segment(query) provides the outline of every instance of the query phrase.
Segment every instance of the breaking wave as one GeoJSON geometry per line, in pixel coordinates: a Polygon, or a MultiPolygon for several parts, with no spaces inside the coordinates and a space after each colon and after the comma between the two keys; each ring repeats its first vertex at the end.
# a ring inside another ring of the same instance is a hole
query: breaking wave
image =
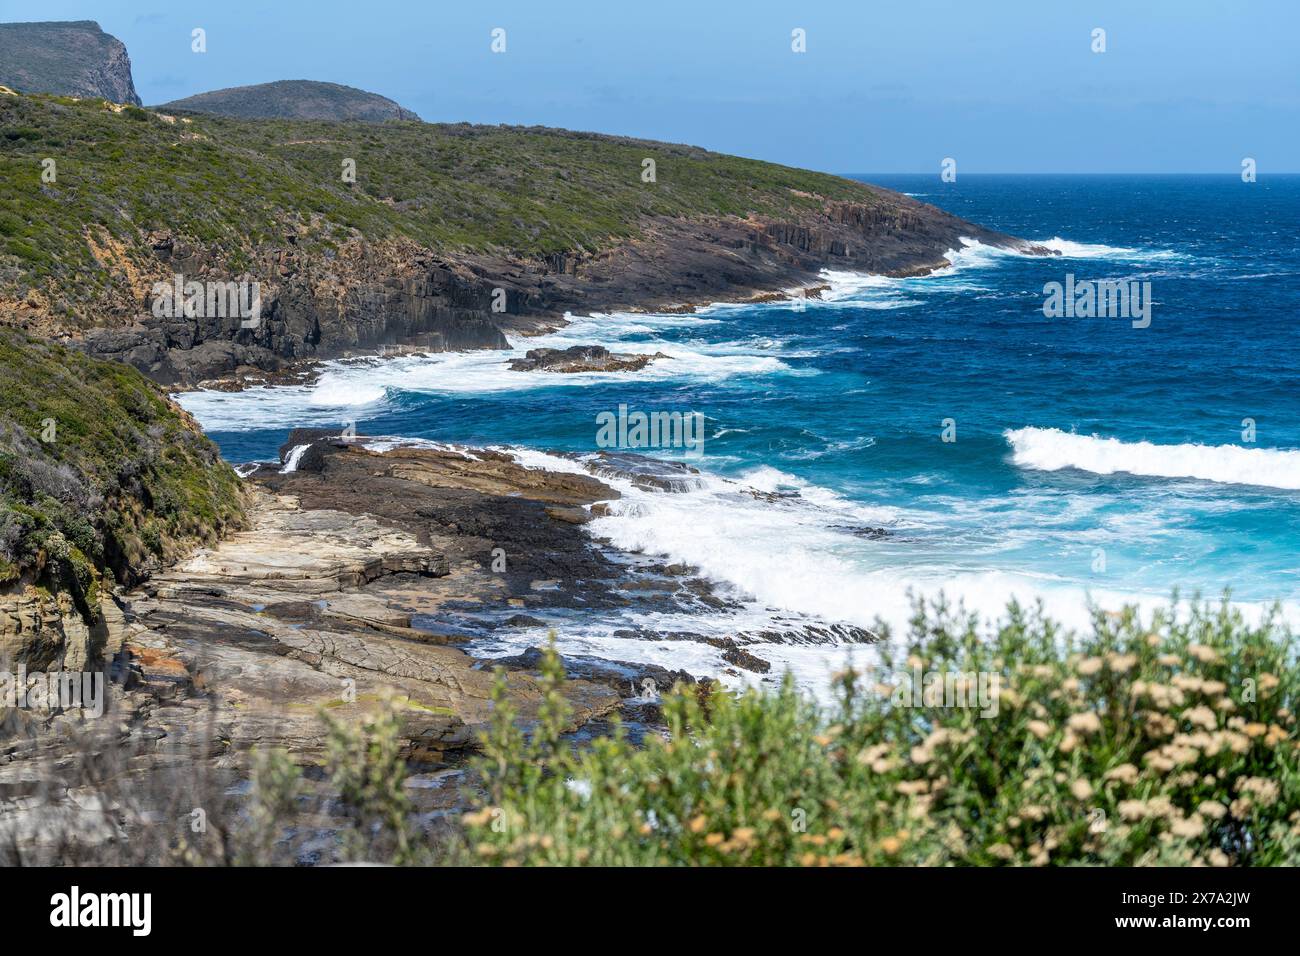
{"type": "Polygon", "coordinates": [[[1144,441],[1125,442],[1118,439],[1074,434],[1051,428],[1027,427],[1003,432],[1013,449],[1012,462],[1022,468],[1050,471],[1072,468],[1103,475],[1122,473],[1140,476],[1196,479],[1218,483],[1260,486],[1300,491],[1300,451],[1223,445],[1180,444],[1162,445],[1144,441]]]}

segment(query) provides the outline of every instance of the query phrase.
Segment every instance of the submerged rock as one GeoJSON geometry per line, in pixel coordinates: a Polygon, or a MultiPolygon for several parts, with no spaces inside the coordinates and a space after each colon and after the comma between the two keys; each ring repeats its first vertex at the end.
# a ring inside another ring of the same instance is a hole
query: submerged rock
{"type": "Polygon", "coordinates": [[[722,658],[737,667],[754,673],[765,674],[771,670],[771,663],[760,658],[739,647],[732,647],[723,651],[722,658]]]}
{"type": "Polygon", "coordinates": [[[635,486],[647,490],[675,493],[682,493],[700,489],[703,485],[703,480],[698,469],[683,463],[656,458],[632,452],[614,451],[601,451],[587,462],[586,468],[598,477],[621,478],[631,481],[635,486]]]}

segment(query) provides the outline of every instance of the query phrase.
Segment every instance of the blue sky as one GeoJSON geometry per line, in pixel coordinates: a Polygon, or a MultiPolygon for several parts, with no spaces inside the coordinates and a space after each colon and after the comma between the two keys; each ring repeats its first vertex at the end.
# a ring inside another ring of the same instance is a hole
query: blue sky
{"type": "Polygon", "coordinates": [[[1300,0],[964,0],[806,0],[797,3],[760,0],[557,0],[542,2],[339,0],[248,2],[0,0],[2,20],[94,19],[128,45],[140,94],[148,105],[215,88],[284,79],[320,78],[386,94],[429,120],[550,125],[693,143],[722,151],[835,172],[937,172],[943,157],[955,157],[961,172],[1239,172],[1242,157],[1255,157],[1261,174],[1300,170],[1300,0]],[[192,28],[207,30],[208,53],[190,52],[192,28]],[[490,52],[490,31],[505,28],[507,52],[490,52]],[[806,30],[807,53],[791,52],[793,28],[806,30]],[[1106,53],[1092,53],[1092,30],[1106,29],[1106,53]]]}

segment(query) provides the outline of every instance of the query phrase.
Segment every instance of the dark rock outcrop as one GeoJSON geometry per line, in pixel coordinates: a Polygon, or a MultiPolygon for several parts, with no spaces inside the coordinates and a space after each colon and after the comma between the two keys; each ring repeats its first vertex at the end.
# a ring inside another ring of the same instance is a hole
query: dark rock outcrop
{"type": "MultiPolygon", "coordinates": [[[[93,329],[81,344],[90,355],[127,362],[164,385],[189,386],[247,371],[279,372],[293,365],[397,345],[437,352],[509,347],[504,335],[487,310],[490,288],[475,296],[455,270],[431,264],[411,264],[411,274],[383,276],[372,271],[370,260],[336,264],[305,261],[290,249],[277,256],[279,274],[259,286],[261,309],[256,322],[236,316],[156,317],[146,311],[129,327],[93,329]]],[[[155,253],[171,268],[188,279],[220,273],[220,264],[168,237],[155,245],[155,253]]]]}
{"type": "Polygon", "coordinates": [[[754,673],[765,674],[769,672],[771,668],[770,662],[766,661],[739,647],[730,647],[722,652],[723,659],[734,666],[754,673]]]}
{"type": "Polygon", "coordinates": [[[562,373],[638,371],[655,360],[670,358],[662,353],[649,354],[624,354],[612,353],[603,346],[574,346],[564,350],[547,348],[529,350],[524,359],[511,360],[510,369],[517,371],[542,371],[562,373]]]}
{"type": "Polygon", "coordinates": [[[115,102],[139,106],[141,102],[134,87],[129,57],[123,42],[101,30],[95,21],[0,23],[0,84],[22,92],[39,92],[88,98],[99,97],[115,102]]]}

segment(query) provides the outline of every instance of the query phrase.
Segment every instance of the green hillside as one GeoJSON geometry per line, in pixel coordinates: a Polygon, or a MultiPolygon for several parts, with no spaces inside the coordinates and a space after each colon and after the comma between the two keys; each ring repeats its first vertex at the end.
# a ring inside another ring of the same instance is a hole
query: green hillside
{"type": "Polygon", "coordinates": [[[74,315],[78,301],[95,301],[122,271],[103,268],[103,249],[107,244],[128,266],[152,261],[148,233],[158,231],[199,243],[240,270],[259,248],[294,233],[299,248],[326,252],[348,238],[403,239],[446,252],[501,252],[521,256],[599,250],[640,234],[648,217],[760,216],[795,218],[821,209],[827,198],[874,204],[871,188],[837,177],[708,152],[699,148],[540,128],[455,125],[231,119],[213,116],[164,116],[139,108],[53,97],[0,95],[0,297],[20,298],[33,288],[51,297],[51,313],[74,315]],[[643,161],[653,158],[657,182],[642,182],[643,161]],[[57,181],[42,182],[44,159],[54,159],[57,181]],[[343,181],[344,160],[356,160],[356,183],[343,181]]]}

